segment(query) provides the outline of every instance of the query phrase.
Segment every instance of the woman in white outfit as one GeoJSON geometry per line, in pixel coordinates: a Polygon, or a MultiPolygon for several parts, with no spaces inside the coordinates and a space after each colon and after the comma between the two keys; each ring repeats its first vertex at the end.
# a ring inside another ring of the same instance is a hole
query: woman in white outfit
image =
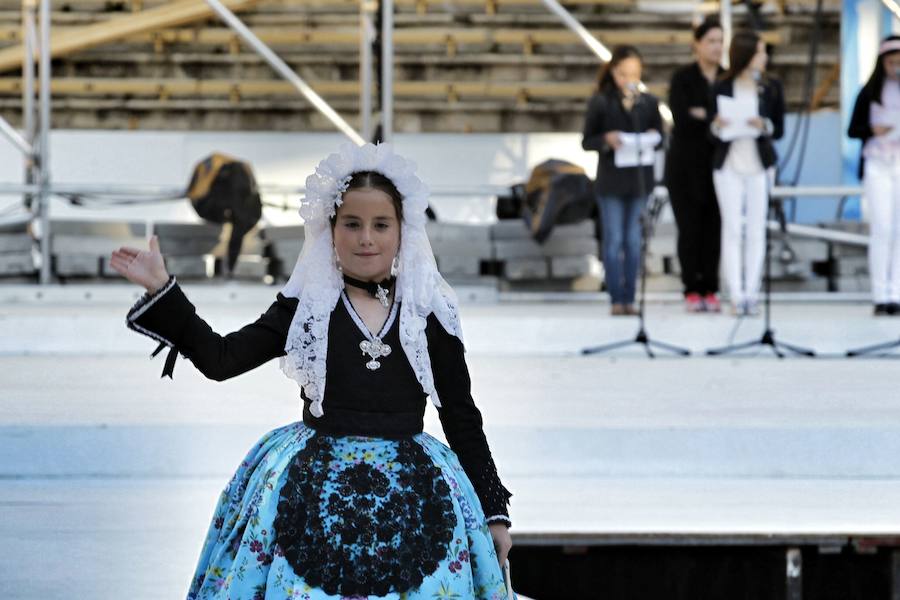
{"type": "Polygon", "coordinates": [[[777,159],[773,141],[782,137],[784,128],[784,103],[782,87],[778,81],[764,75],[768,56],[765,45],[756,33],[745,31],[734,34],[729,51],[730,67],[713,86],[709,112],[715,143],[713,158],[713,176],[722,222],[722,260],[734,315],[758,315],[758,299],[765,252],[765,232],[768,207],[768,191],[777,159]],[[754,116],[738,125],[719,115],[719,97],[728,97],[737,102],[751,104],[754,116]],[[734,132],[736,126],[741,126],[744,132],[734,132]]]}
{"type": "Polygon", "coordinates": [[[900,121],[900,36],[892,36],[882,41],[874,71],[858,95],[848,131],[849,137],[863,140],[859,170],[859,175],[863,181],[867,218],[870,225],[869,268],[875,316],[900,314],[900,121]]]}

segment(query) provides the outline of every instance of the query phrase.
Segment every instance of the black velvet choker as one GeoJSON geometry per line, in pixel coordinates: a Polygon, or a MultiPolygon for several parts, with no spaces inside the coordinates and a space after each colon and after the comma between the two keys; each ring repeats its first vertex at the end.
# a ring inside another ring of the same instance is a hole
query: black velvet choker
{"type": "Polygon", "coordinates": [[[366,290],[373,298],[377,298],[385,307],[389,306],[388,298],[391,288],[395,282],[396,278],[394,276],[390,276],[380,282],[364,281],[356,279],[344,274],[343,277],[345,284],[366,290]]]}

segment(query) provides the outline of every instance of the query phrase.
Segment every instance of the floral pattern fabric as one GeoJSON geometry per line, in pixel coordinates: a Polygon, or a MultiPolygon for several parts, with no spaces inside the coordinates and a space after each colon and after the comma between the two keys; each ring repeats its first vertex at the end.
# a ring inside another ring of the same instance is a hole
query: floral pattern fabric
{"type": "Polygon", "coordinates": [[[508,595],[482,507],[454,452],[425,432],[404,440],[363,437],[322,436],[300,422],[272,430],[254,445],[219,498],[188,595],[188,600],[361,600],[365,599],[416,600],[458,599],[503,600],[508,595]]]}

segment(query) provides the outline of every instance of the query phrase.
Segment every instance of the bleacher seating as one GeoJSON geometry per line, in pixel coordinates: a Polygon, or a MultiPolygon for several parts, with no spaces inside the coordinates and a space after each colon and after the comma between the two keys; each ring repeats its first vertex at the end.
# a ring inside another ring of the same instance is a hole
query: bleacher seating
{"type": "MultiPolygon", "coordinates": [[[[544,245],[535,243],[522,220],[512,219],[489,224],[428,223],[428,232],[440,270],[450,282],[499,289],[596,291],[603,278],[593,221],[557,226],[544,245]]],[[[231,226],[193,223],[63,220],[51,220],[51,270],[55,281],[81,281],[120,277],[107,265],[110,252],[121,245],[145,248],[148,225],[159,237],[167,268],[181,279],[195,282],[212,281],[220,273],[231,226]]],[[[864,292],[868,289],[868,265],[865,246],[835,241],[829,243],[803,235],[788,235],[793,260],[784,263],[780,251],[772,266],[773,284],[780,291],[827,291],[829,270],[833,291],[864,292]]],[[[261,226],[247,234],[233,275],[238,280],[276,284],[287,280],[301,251],[304,238],[302,226],[261,226]]],[[[33,281],[37,277],[39,252],[25,222],[0,227],[0,281],[33,281]]],[[[673,291],[679,288],[675,223],[659,223],[647,252],[648,290],[673,291]]],[[[867,235],[867,224],[855,222],[822,223],[830,230],[867,235]]]]}
{"type": "MultiPolygon", "coordinates": [[[[189,4],[193,0],[159,1],[76,0],[53,4],[54,48],[69,48],[54,61],[54,119],[56,127],[176,129],[232,129],[331,130],[331,125],[217,18],[189,4]]],[[[585,103],[593,87],[599,60],[537,0],[398,0],[395,24],[395,125],[401,131],[579,131],[585,103]]],[[[355,0],[230,0],[230,4],[254,31],[353,124],[359,119],[359,6],[355,0]]],[[[652,93],[665,97],[671,71],[691,60],[689,51],[691,11],[657,12],[652,4],[630,0],[572,0],[564,3],[604,44],[633,43],[645,52],[645,78],[652,93]]],[[[786,84],[787,101],[794,109],[808,102],[803,87],[809,36],[812,30],[811,0],[785,0],[768,4],[764,37],[776,46],[772,69],[786,84]]],[[[0,113],[14,124],[20,122],[21,104],[20,62],[21,18],[19,2],[0,0],[0,113]]],[[[818,67],[818,106],[835,106],[838,100],[837,88],[840,3],[828,0],[818,67]]],[[[746,18],[736,6],[735,17],[741,23],[746,18]]]]}
{"type": "MultiPolygon", "coordinates": [[[[54,49],[66,47],[54,61],[54,128],[331,130],[331,125],[197,0],[94,0],[53,2],[54,49]]],[[[538,0],[395,0],[395,126],[400,131],[454,132],[579,131],[600,63],[538,0]]],[[[249,26],[352,123],[356,123],[359,99],[359,4],[357,0],[227,0],[249,26]]],[[[442,224],[430,228],[440,268],[453,279],[500,277],[502,281],[573,279],[598,271],[596,242],[570,230],[573,239],[537,246],[518,225],[469,226],[442,224]]],[[[664,97],[671,71],[689,61],[691,5],[709,11],[708,3],[671,2],[680,9],[659,11],[660,2],[629,0],[565,0],[566,7],[605,44],[634,43],[645,55],[645,79],[651,92],[664,97]]],[[[814,0],[780,0],[766,4],[764,38],[776,47],[771,69],[784,81],[789,105],[796,110],[808,102],[804,87],[814,0]]],[[[61,277],[110,275],[103,261],[117,239],[144,239],[141,223],[126,236],[101,230],[79,233],[55,228],[54,270],[61,277]],[[97,238],[91,243],[65,238],[73,234],[97,238]],[[78,249],[62,251],[71,240],[78,249]]],[[[235,275],[252,279],[285,276],[301,250],[302,226],[254,231],[237,266],[235,275]]],[[[0,113],[16,126],[21,122],[21,79],[15,54],[21,43],[21,4],[16,0],[0,0],[0,71],[0,113]]],[[[195,246],[187,247],[180,226],[157,225],[172,270],[184,277],[207,277],[222,250],[221,231],[191,229],[195,246]]],[[[840,1],[827,0],[817,75],[816,106],[836,106],[838,99],[840,1]]],[[[33,275],[35,249],[25,229],[0,233],[0,275],[33,275]]],[[[665,272],[673,251],[665,245],[650,260],[651,273],[665,272]]],[[[860,262],[857,249],[846,249],[847,258],[860,262]]],[[[747,17],[735,6],[738,25],[747,17]]]]}

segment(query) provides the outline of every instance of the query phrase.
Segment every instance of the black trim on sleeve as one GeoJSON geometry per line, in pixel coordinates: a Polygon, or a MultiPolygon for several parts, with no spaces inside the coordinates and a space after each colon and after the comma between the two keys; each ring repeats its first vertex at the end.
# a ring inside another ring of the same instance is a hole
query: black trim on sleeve
{"type": "Polygon", "coordinates": [[[283,355],[286,338],[298,302],[297,298],[288,298],[279,293],[267,311],[255,321],[236,331],[223,336],[217,333],[196,313],[196,309],[173,279],[157,294],[140,299],[129,313],[127,321],[129,328],[161,342],[152,355],[158,354],[165,346],[171,347],[162,375],[171,377],[178,352],[191,361],[200,372],[210,379],[221,381],[233,377],[257,367],[271,359],[283,355]]]}
{"type": "MultiPolygon", "coordinates": [[[[145,292],[135,303],[127,313],[126,321],[128,328],[159,341],[166,346],[173,346],[172,342],[155,332],[144,328],[135,322],[142,314],[148,310],[161,298],[175,286],[177,282],[174,275],[171,274],[166,284],[154,293],[145,292]]],[[[159,349],[158,347],[152,356],[155,356],[159,349]]]]}

